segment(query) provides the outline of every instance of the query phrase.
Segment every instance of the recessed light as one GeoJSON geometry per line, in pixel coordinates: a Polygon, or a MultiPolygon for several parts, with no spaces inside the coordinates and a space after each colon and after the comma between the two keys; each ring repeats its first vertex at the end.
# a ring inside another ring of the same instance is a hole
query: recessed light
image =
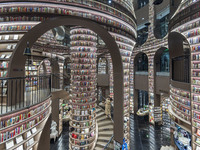
{"type": "Polygon", "coordinates": [[[144,18],[141,19],[144,20],[144,18]]]}
{"type": "Polygon", "coordinates": [[[149,22],[144,24],[146,26],[148,26],[152,23],[149,22]]]}
{"type": "Polygon", "coordinates": [[[162,0],[156,0],[152,3],[155,5],[158,5],[162,3],[164,1],[162,0]]]}

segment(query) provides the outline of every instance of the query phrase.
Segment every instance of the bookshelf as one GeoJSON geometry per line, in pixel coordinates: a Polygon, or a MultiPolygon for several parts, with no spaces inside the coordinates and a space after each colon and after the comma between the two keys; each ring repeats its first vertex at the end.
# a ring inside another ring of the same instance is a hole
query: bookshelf
{"type": "Polygon", "coordinates": [[[109,70],[108,68],[109,79],[110,83],[109,81],[109,93],[111,94],[109,94],[112,99],[114,99],[114,91],[113,87],[114,89],[113,75],[113,67],[112,60],[110,55],[107,55],[108,65],[109,70]]]}
{"type": "Polygon", "coordinates": [[[106,58],[100,58],[98,64],[98,74],[107,74],[107,62],[106,58]]]}
{"type": "Polygon", "coordinates": [[[191,106],[190,101],[190,93],[191,92],[187,91],[173,87],[171,85],[170,90],[171,88],[170,93],[170,103],[171,101],[172,110],[178,114],[179,116],[185,120],[190,122],[191,120],[191,109],[190,104],[191,106]]]}
{"type": "Polygon", "coordinates": [[[154,107],[154,120],[156,124],[157,122],[160,126],[163,122],[163,118],[162,115],[163,115],[162,111],[162,107],[154,107]]]}
{"type": "Polygon", "coordinates": [[[130,63],[130,113],[134,113],[134,60],[132,55],[130,63]]]}
{"type": "Polygon", "coordinates": [[[44,74],[49,75],[52,73],[51,62],[47,59],[44,60],[44,61],[46,72],[46,73],[44,74]]]}
{"type": "Polygon", "coordinates": [[[97,38],[96,37],[97,35],[92,31],[88,29],[82,28],[76,27],[78,28],[72,28],[70,32],[71,44],[70,51],[71,49],[71,76],[72,74],[71,83],[71,98],[70,103],[72,106],[72,113],[70,116],[71,120],[69,125],[74,128],[74,131],[70,132],[70,144],[69,148],[73,150],[80,149],[91,149],[95,145],[96,137],[96,122],[96,103],[97,99],[96,90],[96,58],[97,60],[96,52],[97,48],[96,47],[97,43],[96,42],[97,38]],[[85,35],[86,39],[81,39],[81,43],[79,38],[73,38],[80,35],[85,35]],[[86,37],[90,37],[91,36],[90,40],[86,37]]]}
{"type": "MultiPolygon", "coordinates": [[[[107,24],[120,29],[123,31],[130,33],[132,35],[136,36],[136,30],[135,32],[136,25],[134,20],[130,17],[118,10],[98,2],[90,1],[89,8],[91,9],[91,6],[97,7],[99,11],[103,9],[98,7],[105,7],[106,9],[102,12],[97,12],[96,10],[90,10],[89,14],[87,9],[82,9],[82,12],[78,11],[77,6],[73,7],[69,5],[63,5],[68,3],[64,2],[60,2],[60,4],[50,3],[46,3],[43,5],[41,5],[45,3],[31,3],[22,3],[24,2],[20,3],[25,5],[23,6],[26,6],[26,9],[22,9],[24,8],[18,4],[13,5],[13,6],[9,4],[6,4],[2,7],[0,7],[0,11],[4,14],[8,13],[12,14],[13,13],[28,13],[32,12],[41,13],[51,14],[64,15],[70,15],[77,16],[90,19],[96,21],[100,23],[107,24]],[[105,13],[107,9],[107,8],[111,9],[115,12],[108,12],[112,14],[114,16],[110,16],[110,14],[105,13]]],[[[29,19],[24,19],[27,20],[31,20],[31,18],[27,18],[29,19]]],[[[45,19],[41,19],[39,20],[43,20],[45,19]]],[[[83,3],[86,4],[87,6],[87,3],[83,3]]]]}
{"type": "Polygon", "coordinates": [[[8,63],[9,65],[10,58],[12,54],[12,53],[14,50],[18,41],[20,40],[23,35],[23,33],[17,32],[8,32],[9,30],[6,32],[1,31],[1,28],[3,31],[3,27],[2,29],[0,25],[0,77],[7,77],[8,63]]]}
{"type": "Polygon", "coordinates": [[[154,111],[158,110],[154,107],[154,95],[155,97],[154,92],[154,55],[153,53],[149,53],[148,56],[149,65],[148,68],[148,73],[149,77],[148,75],[149,85],[149,121],[150,123],[155,124],[156,120],[157,122],[159,118],[154,118],[159,116],[158,115],[157,112],[154,111]]]}
{"type": "Polygon", "coordinates": [[[0,138],[1,136],[0,144],[0,148],[3,149],[7,149],[12,150],[16,149],[20,150],[25,149],[37,149],[37,144],[39,140],[40,134],[41,133],[46,122],[51,112],[51,101],[52,100],[48,99],[43,102],[34,106],[29,107],[17,112],[13,113],[12,114],[0,117],[1,124],[0,129],[0,138]]]}
{"type": "Polygon", "coordinates": [[[62,104],[63,106],[63,101],[65,100],[61,99],[59,101],[59,121],[58,132],[59,136],[60,136],[63,130],[63,123],[62,125],[63,121],[63,108],[62,104]]]}

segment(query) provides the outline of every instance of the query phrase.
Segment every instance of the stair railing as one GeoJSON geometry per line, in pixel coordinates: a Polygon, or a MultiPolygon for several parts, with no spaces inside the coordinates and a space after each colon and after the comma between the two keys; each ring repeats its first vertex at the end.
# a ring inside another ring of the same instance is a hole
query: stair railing
{"type": "Polygon", "coordinates": [[[106,150],[110,144],[114,136],[114,134],[113,134],[107,144],[104,146],[104,150],[106,150]]]}

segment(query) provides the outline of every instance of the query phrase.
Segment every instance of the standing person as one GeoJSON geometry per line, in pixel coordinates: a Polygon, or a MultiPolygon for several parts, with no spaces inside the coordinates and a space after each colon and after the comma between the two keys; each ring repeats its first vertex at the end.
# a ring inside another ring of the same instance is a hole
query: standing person
{"type": "Polygon", "coordinates": [[[111,99],[109,97],[106,99],[105,106],[105,114],[108,115],[106,116],[110,118],[111,116],[111,99]]]}

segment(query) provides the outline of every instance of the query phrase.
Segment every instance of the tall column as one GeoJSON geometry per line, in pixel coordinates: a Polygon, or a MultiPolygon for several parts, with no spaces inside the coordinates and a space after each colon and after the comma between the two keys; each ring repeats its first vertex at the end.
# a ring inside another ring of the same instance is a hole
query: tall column
{"type": "MultiPolygon", "coordinates": [[[[149,84],[148,82],[149,86],[149,92],[148,90],[149,94],[149,122],[153,124],[155,123],[154,116],[155,115],[154,112],[154,58],[155,52],[151,53],[151,50],[149,50],[148,57],[148,64],[149,64],[148,68],[148,72],[149,76],[148,75],[149,84]]],[[[148,38],[147,42],[151,41],[151,40],[155,39],[154,34],[154,3],[153,5],[154,0],[150,0],[149,3],[149,22],[150,24],[148,28],[148,38]]]]}
{"type": "MultiPolygon", "coordinates": [[[[124,79],[124,115],[124,140],[127,144],[128,145],[128,149],[130,149],[130,124],[129,120],[130,116],[130,80],[130,62],[133,49],[135,42],[130,38],[120,35],[119,34],[110,32],[110,33],[116,41],[117,44],[120,50],[121,55],[123,63],[124,79]]],[[[114,98],[114,100],[117,100],[117,98],[114,98]]]]}
{"type": "Polygon", "coordinates": [[[96,55],[97,35],[93,31],[84,28],[76,27],[77,28],[72,28],[70,32],[71,46],[70,51],[71,49],[71,62],[72,60],[71,67],[71,97],[72,111],[70,123],[70,126],[72,130],[70,133],[70,149],[75,150],[75,149],[86,150],[92,150],[95,143],[96,133],[96,103],[97,99],[96,88],[96,59],[97,59],[96,55]]]}

